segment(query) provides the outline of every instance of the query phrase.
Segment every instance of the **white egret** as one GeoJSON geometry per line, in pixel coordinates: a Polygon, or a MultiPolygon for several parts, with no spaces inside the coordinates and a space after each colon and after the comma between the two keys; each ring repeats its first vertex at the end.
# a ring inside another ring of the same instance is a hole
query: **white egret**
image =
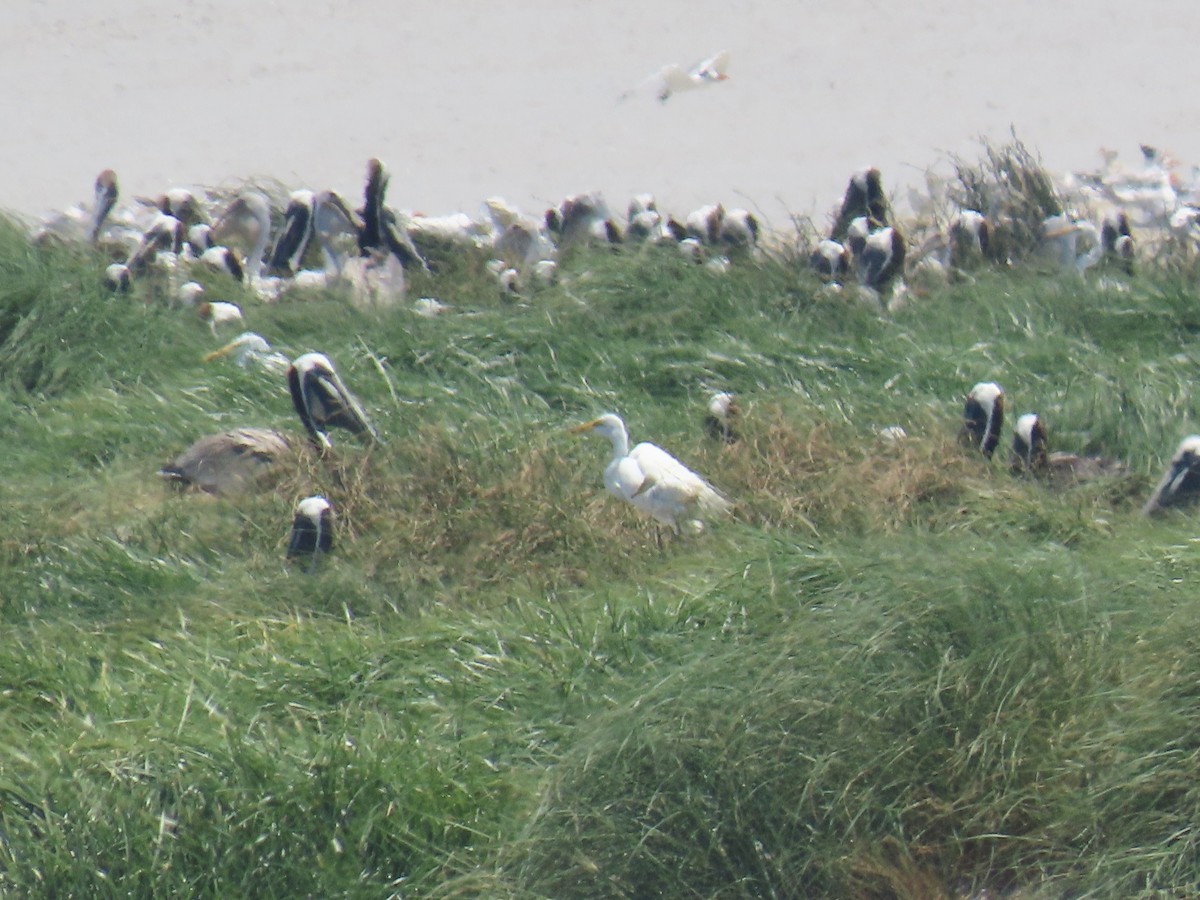
{"type": "Polygon", "coordinates": [[[702,478],[661,448],[651,443],[642,442],[630,449],[628,432],[620,417],[610,413],[573,428],[574,433],[592,432],[608,438],[612,445],[613,455],[604,472],[604,484],[611,493],[679,533],[683,528],[695,534],[703,531],[703,518],[728,513],[731,504],[702,478]]]}

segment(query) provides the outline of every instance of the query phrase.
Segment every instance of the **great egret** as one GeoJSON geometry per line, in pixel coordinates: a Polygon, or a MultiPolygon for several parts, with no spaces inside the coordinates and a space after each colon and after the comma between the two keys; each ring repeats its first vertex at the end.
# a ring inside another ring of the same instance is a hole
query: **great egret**
{"type": "Polygon", "coordinates": [[[630,450],[628,433],[621,417],[610,413],[573,428],[574,433],[594,433],[608,438],[612,445],[613,455],[604,472],[604,484],[611,493],[679,533],[683,528],[695,534],[703,531],[703,518],[727,513],[731,505],[711,485],[660,447],[648,442],[639,443],[630,450]]]}
{"type": "MultiPolygon", "coordinates": [[[[728,71],[731,57],[729,51],[723,50],[687,69],[676,63],[665,66],[642,82],[640,87],[653,86],[658,100],[665,103],[673,93],[701,88],[728,79],[728,71]]],[[[632,90],[623,93],[619,99],[624,100],[636,92],[632,90]]]]}

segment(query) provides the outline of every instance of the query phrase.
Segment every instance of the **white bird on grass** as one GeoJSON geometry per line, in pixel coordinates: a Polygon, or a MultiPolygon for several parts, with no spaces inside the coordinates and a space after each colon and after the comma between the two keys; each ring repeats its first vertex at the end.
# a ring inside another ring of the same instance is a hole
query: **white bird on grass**
{"type": "Polygon", "coordinates": [[[651,443],[642,442],[630,449],[628,432],[620,417],[610,413],[571,429],[575,433],[591,432],[608,438],[612,442],[613,455],[604,472],[604,484],[609,491],[678,533],[685,528],[693,534],[703,531],[703,518],[728,513],[731,504],[702,478],[661,448],[651,443]]]}
{"type": "Polygon", "coordinates": [[[653,85],[658,100],[665,103],[674,92],[700,88],[721,81],[727,80],[730,61],[730,52],[723,50],[687,69],[676,63],[667,65],[643,81],[638,89],[625,92],[619,99],[624,100],[642,88],[653,85]]]}

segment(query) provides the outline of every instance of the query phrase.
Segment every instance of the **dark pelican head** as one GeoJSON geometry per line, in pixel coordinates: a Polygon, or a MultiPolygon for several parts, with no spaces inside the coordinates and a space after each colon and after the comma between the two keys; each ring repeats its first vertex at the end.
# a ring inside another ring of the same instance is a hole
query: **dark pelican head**
{"type": "Polygon", "coordinates": [[[1179,445],[1163,477],[1143,509],[1143,513],[1148,515],[1168,506],[1195,500],[1200,494],[1200,435],[1193,434],[1185,437],[1179,445]]]}
{"type": "Polygon", "coordinates": [[[331,504],[323,496],[311,496],[300,501],[296,507],[286,555],[288,559],[309,558],[315,560],[322,554],[330,552],[333,545],[333,512],[331,504]]]}
{"type": "Polygon", "coordinates": [[[329,427],[340,427],[354,434],[368,433],[375,441],[380,440],[358,402],[343,384],[332,363],[325,355],[313,352],[297,357],[288,368],[287,378],[295,409],[313,440],[325,449],[333,446],[326,432],[329,427]]]}
{"type": "Polygon", "coordinates": [[[1012,449],[1013,453],[1012,468],[1016,471],[1041,472],[1048,466],[1048,455],[1047,450],[1048,440],[1045,427],[1038,415],[1033,412],[1019,417],[1014,428],[1012,449]]]}
{"type": "Polygon", "coordinates": [[[300,269],[303,256],[313,233],[314,193],[308,190],[298,190],[291,193],[284,217],[284,225],[268,262],[268,273],[284,277],[291,277],[300,269]]]}
{"type": "Polygon", "coordinates": [[[979,449],[985,457],[990,459],[999,441],[1004,415],[1004,394],[1002,388],[994,382],[983,382],[975,385],[968,394],[964,406],[962,435],[964,442],[979,449]]]}

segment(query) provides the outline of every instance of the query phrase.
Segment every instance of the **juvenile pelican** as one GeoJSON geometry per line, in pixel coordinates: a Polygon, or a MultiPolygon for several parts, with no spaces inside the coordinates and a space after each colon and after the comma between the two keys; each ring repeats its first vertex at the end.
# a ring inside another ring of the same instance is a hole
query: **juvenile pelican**
{"type": "Polygon", "coordinates": [[[1193,434],[1185,437],[1179,445],[1163,477],[1143,508],[1143,514],[1150,515],[1168,506],[1195,501],[1200,494],[1200,435],[1193,434]]]}
{"type": "Polygon", "coordinates": [[[207,493],[228,496],[239,494],[255,486],[272,473],[291,450],[286,437],[276,431],[258,428],[241,428],[201,438],[173,460],[159,470],[158,474],[169,482],[182,488],[195,487],[207,493]]]}
{"type": "Polygon", "coordinates": [[[961,438],[966,444],[978,448],[989,460],[998,444],[1004,417],[1004,393],[1001,387],[993,382],[975,384],[968,394],[965,402],[961,438]]]}
{"type": "Polygon", "coordinates": [[[702,478],[658,446],[644,442],[630,449],[627,430],[619,416],[610,413],[574,428],[575,433],[591,432],[608,438],[612,445],[613,455],[604,472],[604,484],[611,493],[679,533],[682,527],[693,533],[702,532],[704,517],[727,513],[730,508],[730,503],[702,478]]]}
{"type": "Polygon", "coordinates": [[[331,427],[340,427],[354,434],[366,433],[377,442],[379,438],[358,402],[344,385],[329,358],[320,353],[310,352],[296,358],[289,367],[287,374],[289,388],[296,411],[312,438],[321,447],[327,449],[333,447],[326,430],[331,427]]]}
{"type": "Polygon", "coordinates": [[[227,243],[232,239],[241,245],[244,261],[243,266],[246,278],[254,285],[259,281],[264,263],[264,256],[271,237],[271,208],[269,199],[259,191],[247,190],[238,195],[228,206],[213,227],[212,238],[221,243],[227,243]]]}
{"type": "Polygon", "coordinates": [[[290,533],[286,556],[289,560],[302,557],[311,558],[313,566],[321,554],[328,553],[333,547],[333,513],[331,504],[323,496],[312,496],[302,500],[297,504],[290,533]]]}
{"type": "Polygon", "coordinates": [[[292,277],[298,270],[313,231],[315,194],[308,190],[298,190],[291,193],[284,217],[284,226],[277,240],[267,265],[268,274],[284,277],[292,277]]]}

